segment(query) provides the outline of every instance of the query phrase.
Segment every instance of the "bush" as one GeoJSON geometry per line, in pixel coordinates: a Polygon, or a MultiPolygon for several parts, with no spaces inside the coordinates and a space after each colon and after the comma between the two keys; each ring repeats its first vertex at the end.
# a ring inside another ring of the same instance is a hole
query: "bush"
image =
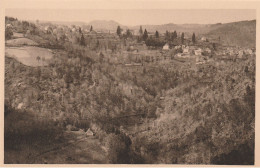
{"type": "Polygon", "coordinates": [[[111,134],[107,137],[106,142],[107,142],[106,144],[109,150],[109,156],[108,154],[109,159],[112,164],[129,164],[130,162],[130,149],[131,141],[129,137],[121,133],[117,135],[115,134],[111,134]]]}
{"type": "Polygon", "coordinates": [[[62,134],[61,128],[60,128],[53,122],[47,119],[37,119],[34,117],[36,116],[31,113],[24,111],[19,110],[15,110],[9,106],[5,104],[5,115],[4,122],[5,120],[4,131],[4,142],[5,150],[12,149],[18,149],[22,148],[27,145],[31,146],[34,144],[47,144],[55,141],[56,138],[62,134]]]}
{"type": "Polygon", "coordinates": [[[11,38],[13,34],[12,30],[10,29],[12,28],[6,28],[5,33],[5,40],[7,40],[11,39],[11,38]]]}

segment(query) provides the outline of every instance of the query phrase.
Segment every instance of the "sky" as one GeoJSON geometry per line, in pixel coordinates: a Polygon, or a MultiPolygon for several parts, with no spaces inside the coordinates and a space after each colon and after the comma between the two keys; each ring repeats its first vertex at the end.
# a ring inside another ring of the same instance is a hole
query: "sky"
{"type": "Polygon", "coordinates": [[[15,17],[22,20],[28,20],[57,21],[76,21],[89,22],[93,20],[113,20],[123,25],[129,26],[150,24],[151,25],[155,25],[171,23],[180,24],[204,24],[225,23],[246,20],[251,20],[256,19],[256,10],[250,9],[6,9],[5,12],[6,16],[10,16],[15,17]]]}

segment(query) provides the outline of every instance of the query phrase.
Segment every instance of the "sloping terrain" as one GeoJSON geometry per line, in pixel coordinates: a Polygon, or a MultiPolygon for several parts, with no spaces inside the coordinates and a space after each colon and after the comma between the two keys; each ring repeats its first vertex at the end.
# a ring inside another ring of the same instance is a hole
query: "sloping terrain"
{"type": "Polygon", "coordinates": [[[25,65],[32,66],[43,66],[47,65],[49,60],[51,59],[53,55],[52,52],[47,49],[38,47],[26,46],[22,47],[6,47],[5,52],[7,56],[13,57],[25,65]]]}
{"type": "MultiPolygon", "coordinates": [[[[39,44],[34,41],[27,38],[16,38],[18,39],[14,39],[8,40],[7,39],[6,44],[10,46],[19,46],[23,45],[36,46],[39,44]]],[[[19,36],[21,36],[20,34],[19,36]]]]}
{"type": "MultiPolygon", "coordinates": [[[[244,57],[230,60],[224,60],[212,54],[212,61],[194,66],[188,62],[179,63],[170,59],[161,61],[145,61],[137,66],[126,66],[120,62],[112,61],[108,58],[120,58],[122,53],[127,53],[127,47],[117,47],[123,45],[123,39],[111,37],[103,37],[105,42],[117,41],[119,45],[110,46],[97,40],[97,36],[86,40],[84,44],[80,43],[81,39],[70,41],[66,38],[58,40],[54,34],[40,31],[36,26],[30,23],[23,22],[17,29],[24,33],[29,29],[33,29],[32,34],[27,37],[41,45],[43,38],[47,45],[43,48],[28,46],[12,47],[6,46],[5,67],[5,126],[4,130],[5,146],[5,163],[113,163],[118,164],[125,163],[142,163],[153,164],[157,163],[190,164],[239,164],[250,165],[254,164],[255,103],[255,55],[251,54],[244,57]],[[12,54],[32,62],[37,65],[35,61],[41,62],[42,58],[54,50],[50,63],[45,66],[28,66],[17,58],[9,56],[12,54]],[[86,137],[85,132],[89,129],[93,130],[95,137],[86,137]],[[60,49],[50,49],[50,47],[61,46],[60,49]],[[94,47],[90,47],[91,43],[94,47]]],[[[67,27],[68,36],[76,36],[84,38],[83,33],[70,31],[71,29],[67,27]]],[[[221,32],[226,31],[226,24],[212,25],[212,31],[222,28],[221,32]]],[[[139,49],[144,53],[149,53],[149,49],[139,49]]],[[[136,64],[137,58],[130,63],[136,64]]],[[[189,29],[193,25],[186,25],[189,29]]]]}
{"type": "Polygon", "coordinates": [[[220,36],[220,40],[222,44],[227,45],[245,47],[250,47],[248,48],[256,47],[256,20],[251,20],[253,21],[246,21],[230,23],[220,25],[212,30],[205,34],[206,36],[214,39],[218,39],[220,36]]]}

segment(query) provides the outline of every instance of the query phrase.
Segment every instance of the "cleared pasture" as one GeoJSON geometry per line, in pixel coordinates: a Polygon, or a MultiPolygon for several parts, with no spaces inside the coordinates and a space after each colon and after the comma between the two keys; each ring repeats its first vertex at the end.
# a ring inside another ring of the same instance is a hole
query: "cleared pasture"
{"type": "Polygon", "coordinates": [[[5,48],[5,52],[7,56],[12,57],[16,59],[23,64],[29,66],[37,67],[38,66],[43,66],[48,65],[48,61],[53,57],[53,52],[52,54],[51,50],[43,48],[31,46],[25,46],[21,47],[7,47],[5,48]]]}

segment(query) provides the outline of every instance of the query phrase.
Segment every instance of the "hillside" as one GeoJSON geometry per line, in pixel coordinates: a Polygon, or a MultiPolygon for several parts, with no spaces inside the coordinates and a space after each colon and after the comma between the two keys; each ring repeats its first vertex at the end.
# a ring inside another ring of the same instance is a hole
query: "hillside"
{"type": "Polygon", "coordinates": [[[205,34],[207,36],[211,38],[218,39],[220,36],[221,43],[225,44],[226,45],[236,45],[242,47],[256,47],[256,20],[251,20],[253,21],[245,21],[230,23],[219,25],[212,25],[209,32],[205,34]]]}
{"type": "MultiPolygon", "coordinates": [[[[46,31],[45,24],[41,25],[6,17],[5,76],[5,126],[4,130],[5,146],[5,163],[71,163],[152,164],[233,164],[254,165],[255,125],[255,51],[249,50],[247,54],[239,55],[232,53],[224,54],[231,48],[223,45],[215,50],[211,41],[196,41],[182,49],[185,43],[178,41],[169,50],[161,47],[149,47],[147,42],[153,38],[145,39],[138,35],[128,36],[121,36],[111,33],[98,32],[94,33],[83,30],[74,26],[58,26],[54,25],[46,31]],[[195,49],[188,50],[190,54],[182,55],[187,47],[195,49]],[[180,53],[180,59],[176,59],[180,53]]],[[[240,31],[246,36],[255,30],[254,21],[224,24],[207,25],[197,25],[187,24],[181,29],[180,25],[167,24],[168,28],[174,26],[180,28],[180,32],[195,30],[214,35],[230,31],[225,37],[230,38],[240,31]]],[[[113,29],[118,23],[111,21],[101,24],[105,21],[93,21],[93,30],[107,26],[113,29]]],[[[160,35],[162,42],[167,42],[166,36],[160,35]]],[[[253,43],[246,37],[247,44],[253,43]]]]}
{"type": "MultiPolygon", "coordinates": [[[[167,30],[171,32],[175,31],[180,32],[184,32],[190,34],[194,33],[192,32],[198,33],[202,33],[207,32],[210,26],[209,25],[197,24],[178,24],[168,23],[170,24],[156,25],[142,25],[143,30],[144,29],[148,29],[146,30],[150,32],[155,32],[156,30],[160,32],[161,33],[165,33],[167,30]]],[[[139,30],[140,26],[134,26],[133,29],[135,30],[139,30]]]]}

